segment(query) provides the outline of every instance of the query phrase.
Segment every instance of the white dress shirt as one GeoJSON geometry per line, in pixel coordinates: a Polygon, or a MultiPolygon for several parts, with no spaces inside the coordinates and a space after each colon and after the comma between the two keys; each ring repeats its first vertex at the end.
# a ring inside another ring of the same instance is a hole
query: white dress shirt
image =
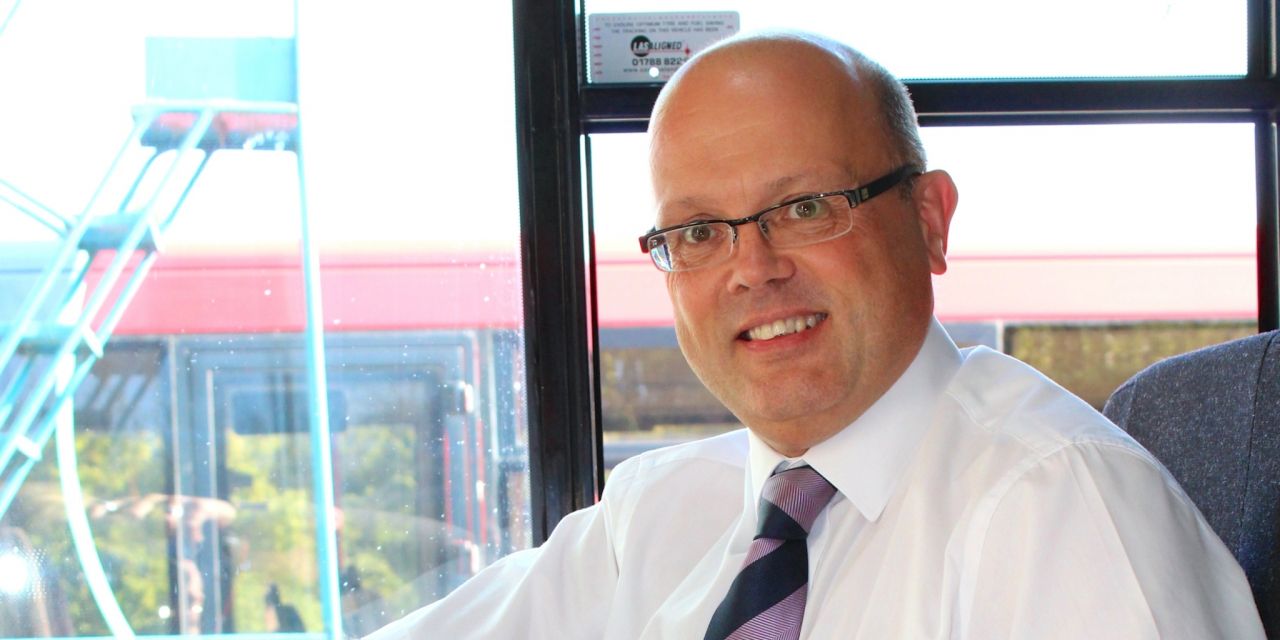
{"type": "MultiPolygon", "coordinates": [[[[847,428],[802,456],[839,490],[809,536],[810,578],[802,638],[1031,638],[1035,639],[1262,638],[1263,633],[1244,573],[1181,489],[1153,457],[1093,409],[1023,363],[981,347],[960,352],[935,321],[918,356],[887,393],[847,428]]],[[[541,548],[515,553],[477,575],[449,596],[379,631],[377,638],[702,638],[709,620],[738,571],[756,528],[757,504],[765,479],[784,458],[744,430],[636,456],[616,467],[598,504],[567,516],[541,548]]]]}

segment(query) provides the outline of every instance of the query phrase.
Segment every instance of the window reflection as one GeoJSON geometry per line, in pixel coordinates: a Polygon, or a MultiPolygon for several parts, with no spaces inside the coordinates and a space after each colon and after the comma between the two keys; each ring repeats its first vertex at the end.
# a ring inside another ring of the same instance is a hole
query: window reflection
{"type": "MultiPolygon", "coordinates": [[[[77,394],[77,443],[86,507],[108,576],[128,618],[138,633],[221,633],[320,629],[310,451],[300,339],[287,336],[225,336],[116,343],[77,394]]],[[[330,385],[342,607],[346,632],[367,633],[410,609],[443,596],[488,563],[527,543],[525,493],[510,490],[527,482],[510,397],[496,398],[487,390],[516,373],[517,334],[465,331],[346,335],[331,337],[330,385]]],[[[0,565],[6,566],[0,602],[0,635],[9,636],[104,634],[94,603],[81,587],[76,554],[67,542],[54,465],[44,465],[31,477],[0,532],[0,565]]]]}
{"type": "MultiPolygon", "coordinates": [[[[511,89],[510,8],[482,3],[455,16],[487,28],[492,41],[478,49],[469,30],[420,37],[438,9],[387,1],[331,6],[291,2],[102,3],[53,0],[19,5],[0,35],[0,79],[16,98],[0,103],[0,336],[4,335],[61,237],[55,215],[132,216],[172,165],[177,187],[158,197],[160,249],[153,267],[58,424],[70,426],[78,464],[60,468],[51,441],[0,522],[0,637],[112,635],[100,597],[119,604],[125,625],[140,635],[323,631],[312,442],[302,330],[306,324],[299,244],[301,188],[305,188],[320,264],[333,467],[338,595],[344,632],[359,635],[438,598],[499,557],[530,544],[520,271],[511,89]],[[211,99],[253,102],[219,109],[190,157],[175,162],[173,152],[211,99]],[[89,592],[91,560],[72,542],[68,514],[88,516],[88,546],[101,559],[104,593],[89,592]],[[435,204],[450,193],[469,190],[489,193],[483,222],[435,204]],[[179,98],[195,104],[163,114],[112,160],[146,106],[179,98]],[[60,481],[73,473],[85,503],[66,504],[60,481]],[[426,66],[442,50],[466,51],[466,64],[426,66]],[[85,207],[106,171],[112,176],[94,207],[85,207]],[[294,153],[305,128],[306,180],[294,153]]],[[[32,349],[26,340],[13,360],[0,356],[0,443],[11,418],[10,383],[70,364],[32,349]]],[[[55,296],[69,304],[39,316],[39,324],[65,328],[85,300],[70,267],[55,296]]],[[[75,246],[87,288],[101,281],[113,248],[75,246]]]]}

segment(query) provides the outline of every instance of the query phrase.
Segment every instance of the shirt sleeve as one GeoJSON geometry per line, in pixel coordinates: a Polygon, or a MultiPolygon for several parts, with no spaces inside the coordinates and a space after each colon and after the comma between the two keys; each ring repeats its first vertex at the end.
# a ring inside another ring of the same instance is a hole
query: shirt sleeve
{"type": "Polygon", "coordinates": [[[1110,442],[1071,445],[1034,462],[1015,475],[995,500],[980,551],[964,638],[987,638],[1248,639],[1265,637],[1242,569],[1162,466],[1138,450],[1110,442]]]}
{"type": "Polygon", "coordinates": [[[445,598],[418,610],[366,637],[370,640],[527,638],[533,640],[548,639],[597,638],[602,635],[617,579],[617,564],[614,560],[605,504],[598,504],[566,516],[542,546],[509,555],[477,574],[445,598]]]}

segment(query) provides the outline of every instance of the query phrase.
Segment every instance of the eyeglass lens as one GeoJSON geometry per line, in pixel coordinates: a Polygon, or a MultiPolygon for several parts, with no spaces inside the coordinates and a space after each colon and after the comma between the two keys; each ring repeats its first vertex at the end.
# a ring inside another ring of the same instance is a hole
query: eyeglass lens
{"type": "MultiPolygon", "coordinates": [[[[794,247],[812,244],[836,237],[848,231],[851,226],[851,208],[845,196],[835,195],[791,203],[763,212],[758,219],[758,224],[771,245],[780,248],[794,247]]],[[[722,221],[709,221],[705,223],[672,230],[655,237],[651,252],[661,268],[676,271],[708,266],[726,260],[731,256],[736,237],[731,223],[722,221]]]]}

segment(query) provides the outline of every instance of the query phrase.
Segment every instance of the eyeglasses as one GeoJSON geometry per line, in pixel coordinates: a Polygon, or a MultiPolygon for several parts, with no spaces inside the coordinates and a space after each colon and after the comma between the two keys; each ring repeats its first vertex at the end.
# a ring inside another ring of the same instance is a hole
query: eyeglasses
{"type": "Polygon", "coordinates": [[[688,271],[725,262],[731,258],[737,243],[737,226],[755,222],[770,245],[776,248],[793,248],[819,243],[845,235],[853,227],[853,208],[893,188],[909,177],[920,175],[921,171],[907,164],[860,187],[847,190],[815,194],[788,200],[746,217],[728,220],[699,220],[652,231],[639,238],[642,251],[648,254],[657,268],[666,272],[688,271]]]}

